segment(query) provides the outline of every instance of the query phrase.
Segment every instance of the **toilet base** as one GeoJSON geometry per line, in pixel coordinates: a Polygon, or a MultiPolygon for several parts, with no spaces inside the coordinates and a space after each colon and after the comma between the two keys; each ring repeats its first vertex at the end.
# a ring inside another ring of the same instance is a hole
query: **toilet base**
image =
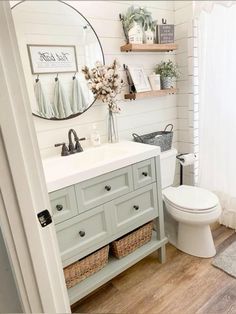
{"type": "Polygon", "coordinates": [[[204,258],[208,258],[213,257],[216,253],[215,247],[212,236],[211,230],[209,225],[198,225],[186,224],[179,221],[178,229],[177,248],[182,251],[191,255],[204,258]]]}

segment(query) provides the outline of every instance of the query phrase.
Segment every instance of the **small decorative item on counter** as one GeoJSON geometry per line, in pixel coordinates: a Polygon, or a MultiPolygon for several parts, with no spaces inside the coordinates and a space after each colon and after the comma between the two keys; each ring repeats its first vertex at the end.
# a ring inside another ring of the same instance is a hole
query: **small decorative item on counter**
{"type": "Polygon", "coordinates": [[[95,124],[93,125],[92,126],[92,130],[90,140],[91,138],[91,142],[93,146],[99,146],[101,144],[101,140],[99,132],[98,132],[96,124],[95,124]]]}
{"type": "Polygon", "coordinates": [[[174,24],[167,24],[167,21],[164,19],[162,19],[162,24],[158,25],[157,25],[156,29],[156,33],[157,43],[161,44],[174,43],[174,24]]]}
{"type": "Polygon", "coordinates": [[[159,90],[161,89],[160,74],[156,74],[154,73],[148,76],[152,90],[159,90]]]}
{"type": "Polygon", "coordinates": [[[130,43],[139,44],[144,42],[149,44],[154,42],[154,34],[156,23],[156,22],[152,20],[152,16],[150,11],[149,13],[145,8],[134,8],[134,6],[130,6],[127,11],[126,14],[120,14],[120,19],[122,22],[123,28],[127,43],[130,43]]]}
{"type": "Polygon", "coordinates": [[[162,89],[166,89],[175,88],[176,83],[176,79],[179,77],[180,73],[178,67],[175,63],[170,60],[166,62],[164,61],[163,61],[156,66],[155,71],[156,74],[160,74],[161,80],[161,85],[162,89]]]}
{"type": "Polygon", "coordinates": [[[85,79],[89,81],[88,86],[94,95],[100,100],[108,105],[108,142],[115,142],[119,141],[116,120],[116,115],[120,112],[120,108],[117,104],[116,97],[121,91],[124,84],[120,74],[120,66],[117,60],[114,60],[111,66],[106,66],[97,61],[95,68],[89,69],[86,65],[82,70],[85,76],[85,79]]]}

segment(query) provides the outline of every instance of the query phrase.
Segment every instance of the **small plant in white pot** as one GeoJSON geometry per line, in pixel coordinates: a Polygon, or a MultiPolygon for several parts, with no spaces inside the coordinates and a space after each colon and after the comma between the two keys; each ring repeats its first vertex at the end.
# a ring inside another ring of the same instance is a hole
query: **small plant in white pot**
{"type": "Polygon", "coordinates": [[[169,60],[170,61],[163,61],[156,66],[155,71],[156,74],[160,74],[161,80],[161,85],[162,89],[164,89],[175,88],[176,84],[176,80],[180,75],[180,73],[177,64],[176,65],[173,61],[169,60]]]}

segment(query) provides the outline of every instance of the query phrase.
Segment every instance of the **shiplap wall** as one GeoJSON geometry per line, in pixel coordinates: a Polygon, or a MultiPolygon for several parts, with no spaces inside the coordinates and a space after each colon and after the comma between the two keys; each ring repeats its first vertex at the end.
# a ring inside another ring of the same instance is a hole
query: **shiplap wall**
{"type": "MultiPolygon", "coordinates": [[[[194,36],[193,9],[193,1],[174,1],[175,17],[176,43],[178,44],[178,48],[176,56],[176,60],[179,66],[181,73],[181,75],[177,82],[177,86],[179,90],[177,97],[177,106],[178,110],[177,115],[179,132],[178,133],[178,149],[180,153],[197,153],[198,148],[197,143],[198,130],[197,129],[197,113],[198,107],[194,104],[195,99],[194,94],[195,87],[194,86],[197,73],[196,70],[196,59],[194,56],[194,47],[195,43],[194,36]]],[[[184,184],[194,184],[194,166],[189,166],[184,168],[184,184]]]]}
{"type": "MultiPolygon", "coordinates": [[[[124,37],[119,17],[119,13],[126,12],[127,8],[132,4],[147,7],[148,10],[152,12],[153,18],[160,22],[162,18],[166,18],[169,23],[174,23],[174,1],[68,1],[69,4],[73,6],[87,18],[97,33],[101,42],[105,56],[105,62],[108,64],[112,62],[114,58],[117,58],[121,64],[139,65],[143,66],[147,74],[151,73],[154,66],[162,60],[175,60],[175,53],[120,53],[120,46],[124,44],[124,37]]],[[[178,132],[177,115],[176,96],[165,96],[163,97],[151,98],[135,101],[121,101],[120,104],[122,111],[118,118],[119,135],[121,139],[131,139],[131,134],[134,132],[141,134],[163,129],[166,124],[173,123],[175,131],[174,136],[174,146],[177,147],[178,132]]],[[[60,142],[67,141],[67,135],[69,128],[74,128],[80,137],[84,136],[89,138],[92,124],[96,123],[98,129],[104,142],[106,138],[107,129],[106,125],[107,110],[104,104],[96,102],[89,110],[82,115],[73,119],[62,121],[49,121],[37,118],[34,118],[40,150],[43,158],[60,151],[60,149],[55,149],[54,144],[60,142]]],[[[85,146],[89,143],[81,143],[85,146]]]]}

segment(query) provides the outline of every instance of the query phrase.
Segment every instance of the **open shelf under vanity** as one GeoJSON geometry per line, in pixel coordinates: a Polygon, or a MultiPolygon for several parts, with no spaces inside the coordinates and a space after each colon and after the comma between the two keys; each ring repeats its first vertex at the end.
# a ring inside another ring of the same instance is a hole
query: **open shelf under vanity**
{"type": "Polygon", "coordinates": [[[154,230],[153,232],[151,241],[136,250],[132,253],[121,259],[118,259],[114,257],[110,256],[107,265],[103,269],[84,280],[68,290],[69,299],[71,304],[73,304],[104,284],[130,267],[150,254],[158,249],[160,249],[163,245],[167,243],[167,237],[161,240],[157,240],[157,234],[154,230]]]}

